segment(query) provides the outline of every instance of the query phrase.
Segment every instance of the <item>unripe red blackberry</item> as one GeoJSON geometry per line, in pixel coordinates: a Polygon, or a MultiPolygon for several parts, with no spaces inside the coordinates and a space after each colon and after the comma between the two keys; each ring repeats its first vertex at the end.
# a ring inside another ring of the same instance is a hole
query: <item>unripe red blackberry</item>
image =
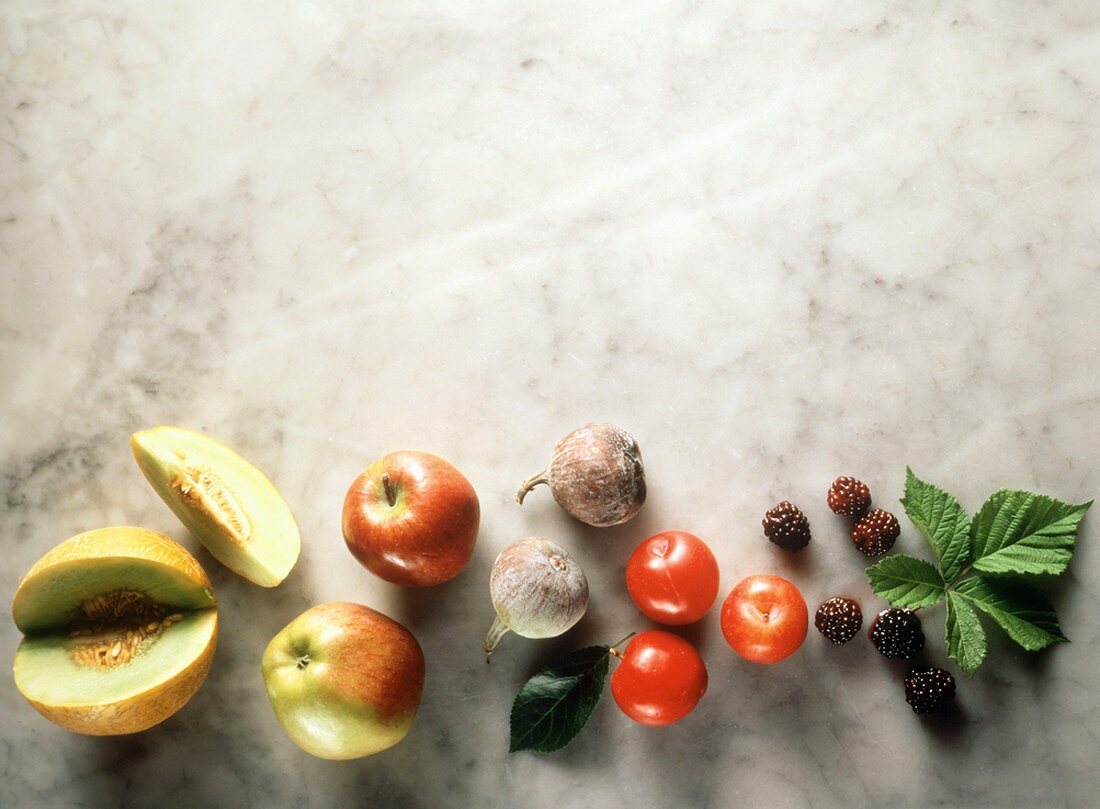
{"type": "Polygon", "coordinates": [[[843,476],[836,478],[829,490],[827,497],[828,506],[834,513],[844,516],[863,516],[870,507],[871,499],[869,488],[862,482],[854,477],[843,476]]]}
{"type": "Polygon", "coordinates": [[[876,557],[884,554],[891,549],[900,534],[900,524],[894,515],[882,509],[875,509],[856,523],[852,530],[851,539],[862,553],[870,557],[876,557]]]}

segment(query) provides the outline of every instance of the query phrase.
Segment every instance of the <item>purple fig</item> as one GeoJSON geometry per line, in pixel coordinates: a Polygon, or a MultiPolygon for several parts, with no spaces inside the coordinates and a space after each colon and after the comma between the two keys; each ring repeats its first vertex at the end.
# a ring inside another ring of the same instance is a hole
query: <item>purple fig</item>
{"type": "Polygon", "coordinates": [[[522,503],[527,492],[541,483],[548,484],[555,499],[564,510],[577,519],[592,526],[605,527],[621,524],[633,517],[645,502],[646,490],[643,465],[638,444],[628,432],[611,424],[594,423],[572,431],[556,445],[550,464],[545,469],[524,482],[516,497],[518,503],[522,503]]]}

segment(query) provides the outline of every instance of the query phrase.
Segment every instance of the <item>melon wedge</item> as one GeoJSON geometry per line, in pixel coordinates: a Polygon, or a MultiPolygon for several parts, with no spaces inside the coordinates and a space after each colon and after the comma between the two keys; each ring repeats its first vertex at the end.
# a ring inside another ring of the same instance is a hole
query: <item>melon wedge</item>
{"type": "Polygon", "coordinates": [[[300,550],[300,535],[289,506],[262,472],[236,453],[207,436],[180,428],[160,426],[132,434],[131,443],[134,456],[145,477],[168,506],[215,558],[238,574],[261,586],[272,587],[283,581],[296,563],[300,550]]]}
{"type": "Polygon", "coordinates": [[[218,622],[215,597],[205,571],[183,547],[166,536],[142,528],[118,527],[94,530],[74,537],[51,550],[24,576],[13,600],[12,616],[24,636],[15,655],[14,678],[21,693],[44,716],[67,730],[90,735],[115,735],[141,731],[159,723],[182,708],[206,678],[216,649],[218,622]]]}

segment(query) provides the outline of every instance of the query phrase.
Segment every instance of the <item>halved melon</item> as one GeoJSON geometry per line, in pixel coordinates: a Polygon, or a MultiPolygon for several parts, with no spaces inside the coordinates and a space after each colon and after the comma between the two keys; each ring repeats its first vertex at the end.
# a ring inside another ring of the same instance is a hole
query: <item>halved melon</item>
{"type": "Polygon", "coordinates": [[[13,619],[25,635],[15,655],[14,675],[17,688],[38,711],[63,728],[90,735],[112,735],[137,732],[159,723],[183,707],[206,678],[216,646],[218,627],[216,603],[209,579],[196,560],[183,547],[166,536],[142,528],[116,527],[87,532],[62,543],[37,562],[19,584],[12,606],[13,619]]]}
{"type": "Polygon", "coordinates": [[[289,506],[263,473],[236,453],[207,436],[180,428],[160,426],[132,434],[131,445],[136,461],[153,488],[183,523],[217,559],[238,574],[261,586],[272,587],[283,581],[295,564],[300,550],[300,535],[289,506]]]}

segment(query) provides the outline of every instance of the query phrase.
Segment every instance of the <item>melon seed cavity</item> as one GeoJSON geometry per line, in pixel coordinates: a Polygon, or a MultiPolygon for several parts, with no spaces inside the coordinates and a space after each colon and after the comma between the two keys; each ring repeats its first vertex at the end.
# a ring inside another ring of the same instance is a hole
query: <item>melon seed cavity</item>
{"type": "Polygon", "coordinates": [[[188,506],[202,512],[210,519],[218,524],[234,543],[242,545],[252,539],[250,523],[243,509],[230,489],[218,475],[208,468],[188,466],[183,468],[180,474],[170,482],[170,486],[178,492],[188,506]]]}
{"type": "Polygon", "coordinates": [[[148,648],[164,629],[183,618],[181,613],[165,614],[166,610],[148,597],[136,591],[119,590],[90,598],[81,603],[74,627],[68,635],[73,638],[89,638],[86,642],[77,644],[72,651],[73,659],[78,665],[101,668],[110,668],[129,662],[148,648]]]}

